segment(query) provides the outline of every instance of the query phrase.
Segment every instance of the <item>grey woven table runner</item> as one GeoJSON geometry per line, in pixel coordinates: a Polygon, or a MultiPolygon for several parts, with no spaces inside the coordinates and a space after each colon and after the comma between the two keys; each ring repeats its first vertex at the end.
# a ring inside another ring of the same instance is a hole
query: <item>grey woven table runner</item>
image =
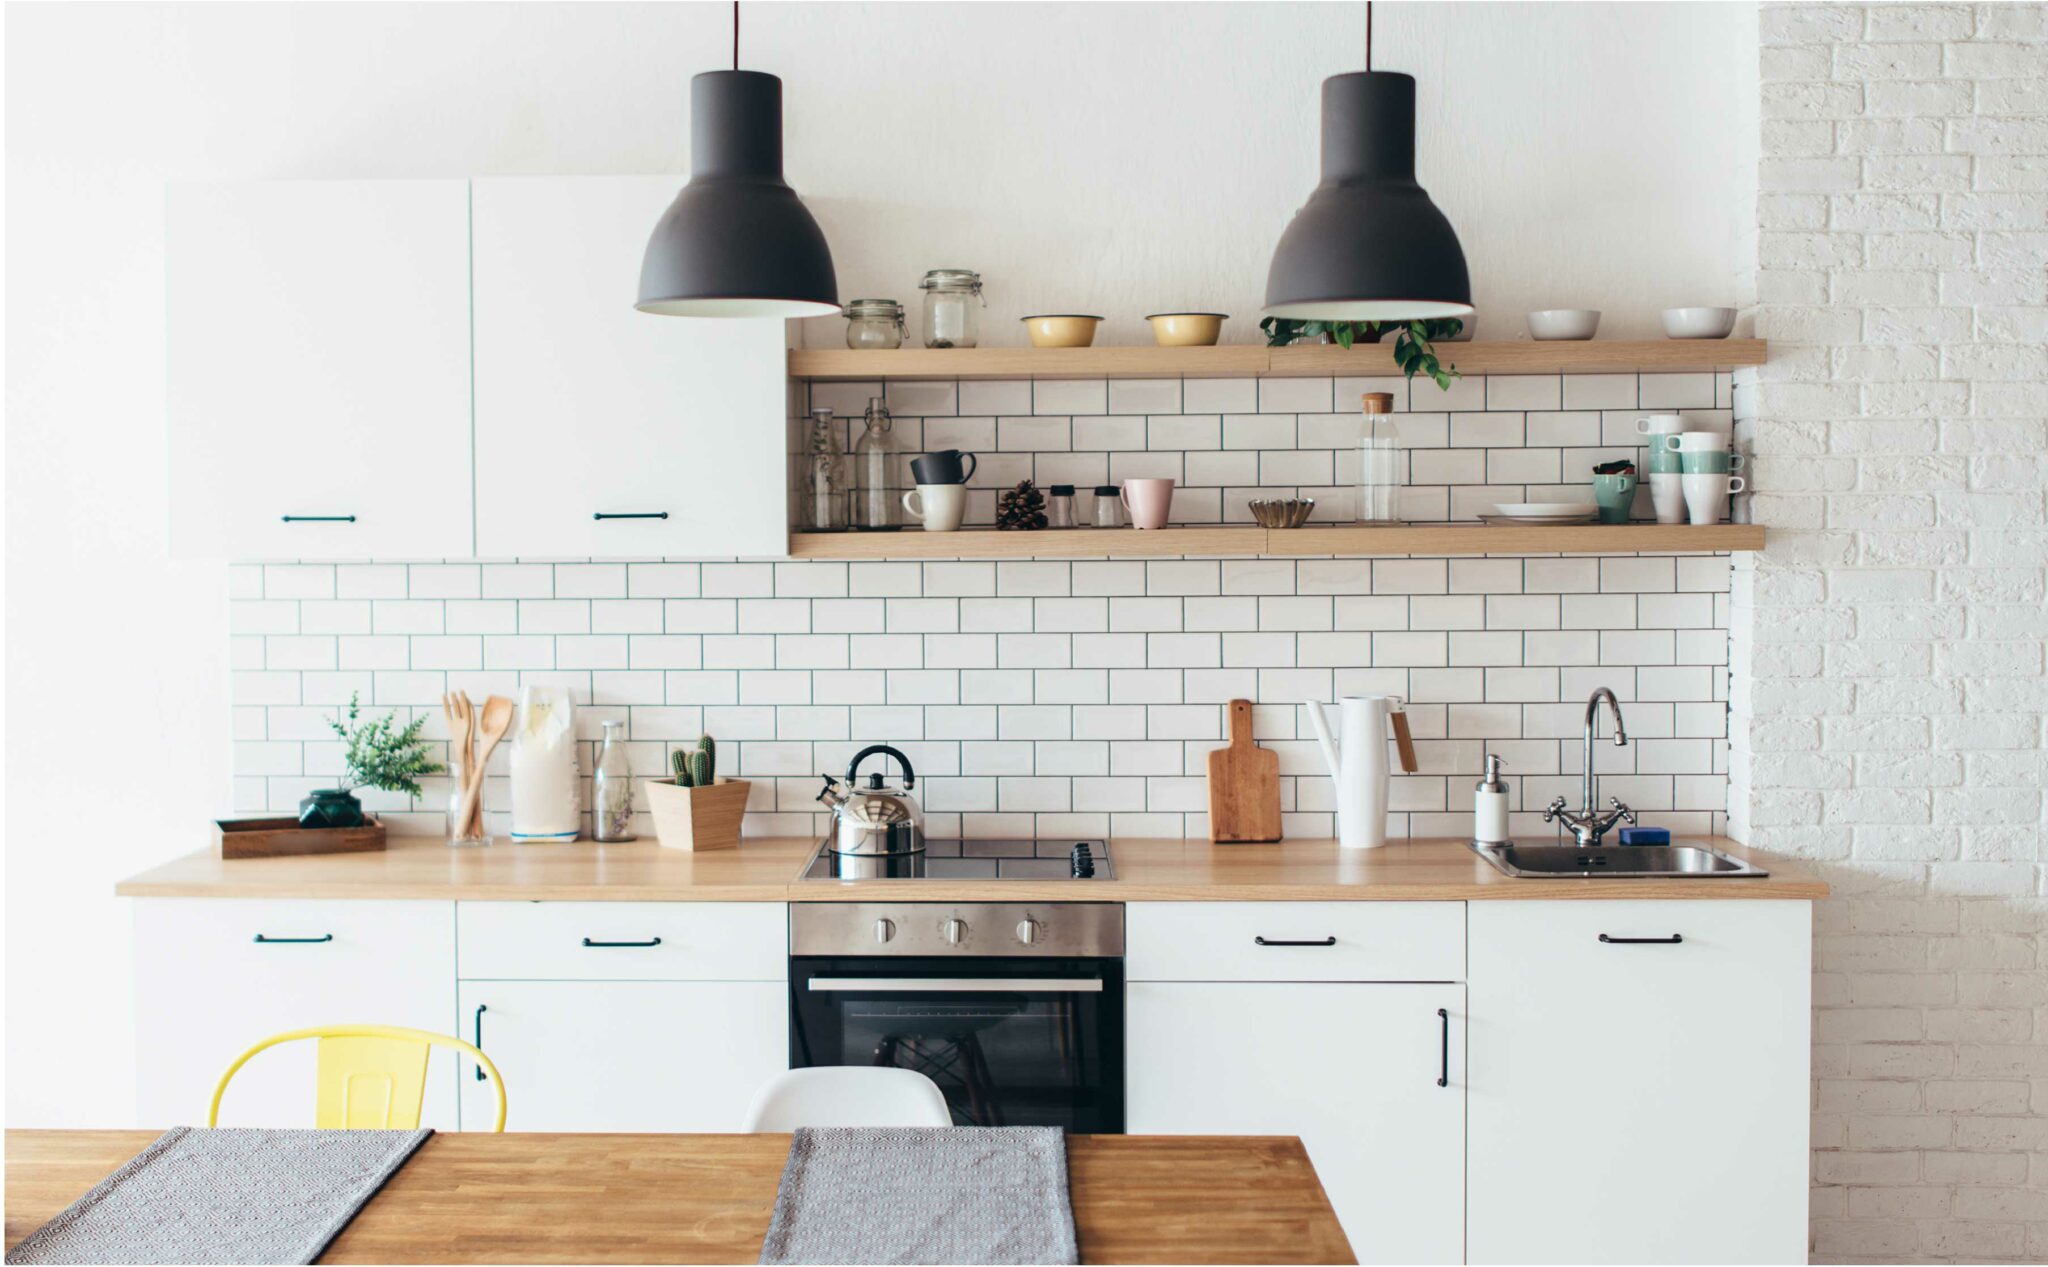
{"type": "Polygon", "coordinates": [[[1074,1264],[1078,1256],[1069,1192],[1063,1132],[1053,1127],[976,1128],[821,1128],[796,1130],[759,1261],[764,1264],[1074,1264]]]}
{"type": "Polygon", "coordinates": [[[432,1134],[431,1130],[358,1130],[194,1129],[182,1126],[169,1131],[5,1255],[7,1264],[304,1264],[313,1262],[399,1167],[432,1134]]]}

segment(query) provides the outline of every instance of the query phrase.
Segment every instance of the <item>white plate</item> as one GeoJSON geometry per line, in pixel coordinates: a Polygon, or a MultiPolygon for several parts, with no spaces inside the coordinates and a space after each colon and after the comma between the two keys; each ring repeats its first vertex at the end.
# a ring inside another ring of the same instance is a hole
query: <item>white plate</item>
{"type": "Polygon", "coordinates": [[[1479,518],[1483,523],[1492,525],[1551,526],[1564,526],[1579,525],[1594,522],[1597,516],[1532,517],[1506,516],[1482,514],[1479,518]]]}
{"type": "Polygon", "coordinates": [[[1522,503],[1518,504],[1498,504],[1493,507],[1493,514],[1511,518],[1543,518],[1597,516],[1599,508],[1598,503],[1522,503]]]}

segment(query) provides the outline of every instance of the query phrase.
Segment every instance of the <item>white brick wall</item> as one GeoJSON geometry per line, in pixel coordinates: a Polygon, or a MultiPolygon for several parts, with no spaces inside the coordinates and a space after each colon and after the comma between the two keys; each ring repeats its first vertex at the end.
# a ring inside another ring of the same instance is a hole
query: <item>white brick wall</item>
{"type": "Polygon", "coordinates": [[[1774,530],[1767,550],[1737,561],[1732,629],[1731,814],[1735,833],[1762,847],[1815,859],[1840,894],[1817,910],[1813,1235],[1815,1262],[2048,1260],[2048,955],[2043,818],[2048,454],[2048,11],[2041,4],[1841,5],[1763,9],[1758,333],[1772,340],[1772,364],[1737,379],[1737,432],[1754,451],[1753,518],[1774,530]]]}

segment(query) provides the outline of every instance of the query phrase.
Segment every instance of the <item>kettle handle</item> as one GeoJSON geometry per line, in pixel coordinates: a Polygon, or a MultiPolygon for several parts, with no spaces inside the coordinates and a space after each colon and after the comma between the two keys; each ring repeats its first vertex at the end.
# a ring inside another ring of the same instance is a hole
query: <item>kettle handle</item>
{"type": "Polygon", "coordinates": [[[870,756],[878,754],[893,757],[902,766],[904,774],[904,788],[908,790],[914,787],[915,777],[912,765],[906,755],[894,747],[884,744],[875,744],[860,750],[850,761],[845,779],[848,784],[857,787],[857,769],[861,762],[870,756]]]}

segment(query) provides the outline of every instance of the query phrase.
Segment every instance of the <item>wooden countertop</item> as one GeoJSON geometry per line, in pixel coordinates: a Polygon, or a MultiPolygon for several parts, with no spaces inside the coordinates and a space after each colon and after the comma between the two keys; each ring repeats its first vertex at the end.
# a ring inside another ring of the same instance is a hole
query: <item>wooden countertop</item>
{"type": "Polygon", "coordinates": [[[115,891],[121,896],[482,900],[803,901],[1242,901],[1749,898],[1815,899],[1828,895],[1826,883],[1783,862],[1713,837],[1713,845],[1764,865],[1772,874],[1764,879],[1514,879],[1497,873],[1460,841],[1416,840],[1369,851],[1341,851],[1332,840],[1290,840],[1271,845],[1213,845],[1205,841],[1115,838],[1109,843],[1116,879],[1086,883],[1012,880],[800,882],[795,879],[816,843],[803,838],[750,838],[737,849],[697,853],[668,850],[648,841],[620,844],[495,845],[478,849],[450,849],[434,838],[395,838],[386,852],[223,861],[209,850],[188,855],[120,882],[115,891]]]}
{"type": "MultiPolygon", "coordinates": [[[[757,1261],[789,1146],[789,1135],[587,1135],[440,1133],[431,1138],[368,1204],[318,1261],[329,1263],[751,1263],[757,1261]]],[[[1069,1182],[1082,1263],[1353,1263],[1352,1252],[1302,1145],[1295,1137],[1072,1136],[1068,1141],[1069,1182]]],[[[158,1137],[151,1131],[12,1131],[6,1131],[5,1240],[9,1249],[158,1137]]]]}

